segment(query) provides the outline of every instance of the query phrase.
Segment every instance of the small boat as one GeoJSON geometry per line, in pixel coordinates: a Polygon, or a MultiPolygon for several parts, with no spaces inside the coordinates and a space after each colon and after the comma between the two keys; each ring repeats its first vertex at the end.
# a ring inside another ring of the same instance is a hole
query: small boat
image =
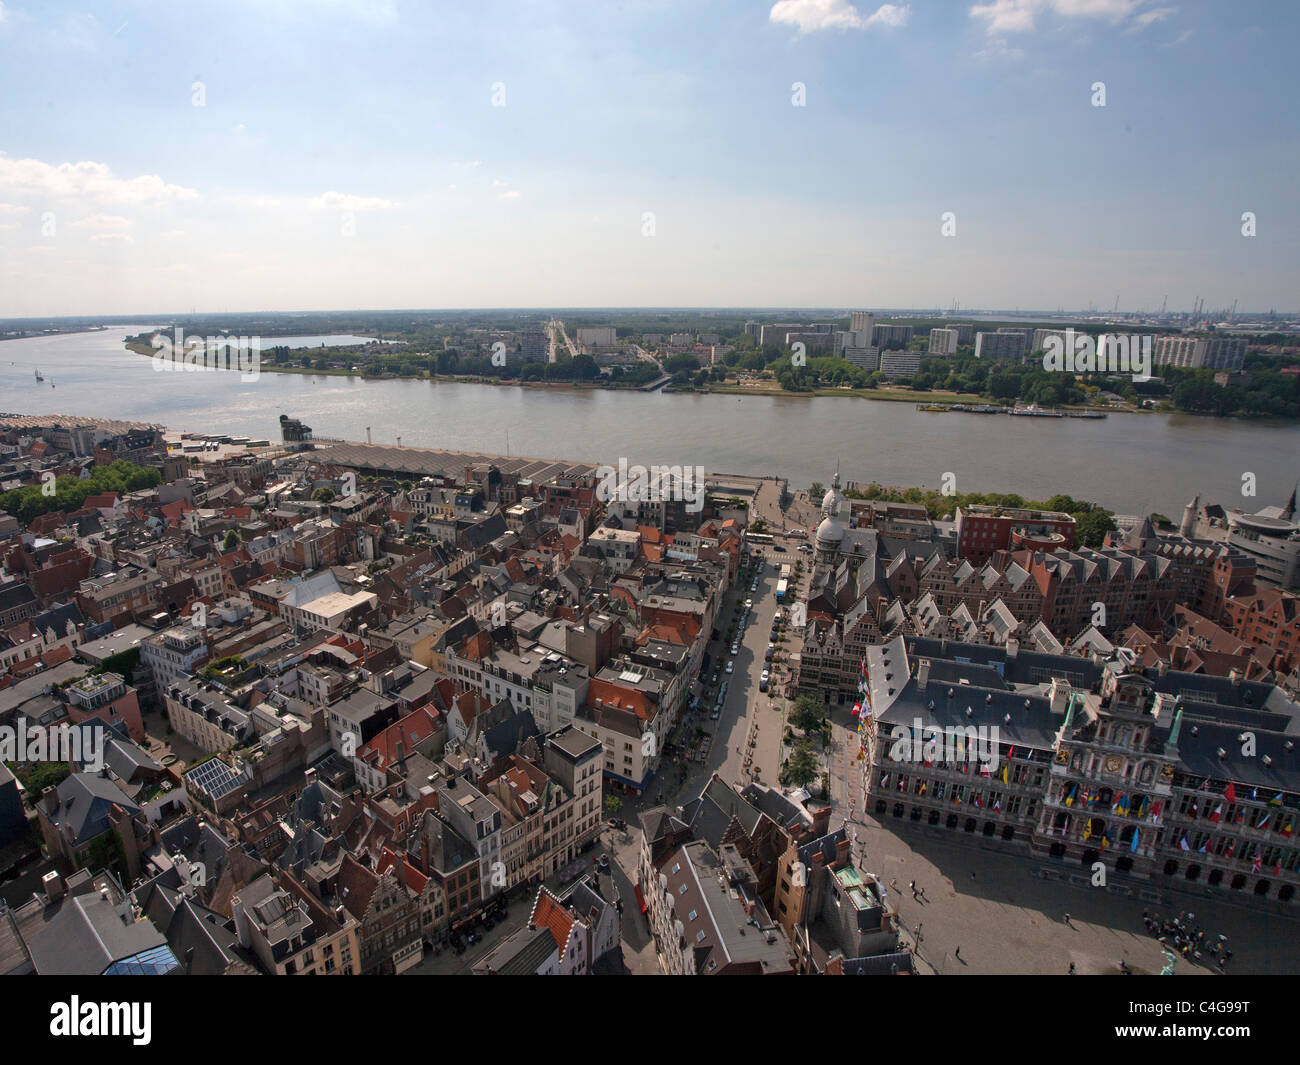
{"type": "Polygon", "coordinates": [[[1012,409],[1009,413],[1014,416],[1046,417],[1059,418],[1064,417],[1060,411],[1044,409],[1039,407],[1035,404],[1031,404],[1027,406],[1018,406],[1012,409]]]}
{"type": "Polygon", "coordinates": [[[44,380],[43,376],[40,374],[39,369],[35,369],[35,380],[39,382],[43,382],[44,380]]]}

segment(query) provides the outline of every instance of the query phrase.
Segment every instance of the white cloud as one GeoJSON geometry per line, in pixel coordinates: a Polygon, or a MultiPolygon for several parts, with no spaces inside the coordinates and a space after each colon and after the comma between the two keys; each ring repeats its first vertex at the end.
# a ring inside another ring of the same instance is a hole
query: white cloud
{"type": "Polygon", "coordinates": [[[1024,54],[1023,49],[1010,46],[1005,38],[993,38],[987,41],[986,47],[976,52],[975,57],[984,59],[995,58],[1022,58],[1024,54]]]}
{"type": "Polygon", "coordinates": [[[512,190],[499,194],[497,198],[502,199],[515,199],[520,198],[521,194],[518,190],[512,190]]]}
{"type": "Polygon", "coordinates": [[[503,188],[508,186],[508,182],[498,178],[495,178],[491,184],[493,188],[503,188]]]}
{"type": "Polygon", "coordinates": [[[133,220],[120,216],[101,214],[94,214],[71,222],[71,227],[80,228],[118,229],[127,227],[133,224],[133,220]]]}
{"type": "Polygon", "coordinates": [[[59,198],[89,199],[107,203],[130,204],[143,204],[195,199],[199,196],[197,190],[167,183],[157,175],[143,175],[128,179],[114,177],[106,164],[86,161],[53,165],[34,159],[13,160],[0,157],[0,188],[59,198]]]}
{"type": "Polygon", "coordinates": [[[368,197],[329,191],[309,201],[309,207],[316,210],[327,209],[354,211],[364,211],[389,209],[402,206],[397,202],[377,197],[368,197]]]}
{"type": "Polygon", "coordinates": [[[133,243],[133,239],[129,234],[113,232],[93,234],[90,238],[91,241],[120,241],[126,243],[133,243]]]}
{"type": "Polygon", "coordinates": [[[973,4],[969,12],[970,18],[984,21],[986,31],[991,37],[996,34],[1029,32],[1035,29],[1037,15],[1052,14],[1065,18],[1084,18],[1103,19],[1119,25],[1131,18],[1140,28],[1166,17],[1177,9],[1163,8],[1141,12],[1145,0],[990,0],[990,2],[973,4]]]}
{"type": "Polygon", "coordinates": [[[1171,7],[1153,9],[1137,14],[1134,19],[1137,28],[1141,29],[1162,20],[1175,13],[1178,9],[1171,7]]]}
{"type": "Polygon", "coordinates": [[[875,26],[898,27],[905,24],[910,14],[909,5],[883,4],[871,16],[865,16],[848,0],[777,0],[770,10],[769,18],[772,23],[795,25],[802,34],[825,30],[864,29],[875,26]]]}
{"type": "Polygon", "coordinates": [[[171,229],[160,234],[161,239],[177,239],[186,236],[186,231],[181,229],[171,229]]]}
{"type": "Polygon", "coordinates": [[[0,203],[0,217],[29,213],[30,209],[29,207],[4,203],[0,203]]]}

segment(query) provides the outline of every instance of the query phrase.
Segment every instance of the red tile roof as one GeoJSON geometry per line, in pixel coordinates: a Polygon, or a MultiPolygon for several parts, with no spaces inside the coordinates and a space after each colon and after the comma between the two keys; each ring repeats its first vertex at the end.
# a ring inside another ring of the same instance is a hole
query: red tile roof
{"type": "Polygon", "coordinates": [[[575,921],[573,915],[543,886],[539,891],[530,918],[530,924],[538,929],[545,928],[550,931],[558,951],[562,954],[566,950],[575,921]]]}

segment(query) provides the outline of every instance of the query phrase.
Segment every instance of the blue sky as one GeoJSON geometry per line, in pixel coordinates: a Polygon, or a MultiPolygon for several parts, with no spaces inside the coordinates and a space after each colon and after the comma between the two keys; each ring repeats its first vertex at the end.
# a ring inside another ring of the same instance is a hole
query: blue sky
{"type": "Polygon", "coordinates": [[[0,2],[0,316],[323,308],[663,305],[885,307],[1107,307],[1189,307],[1195,297],[1255,309],[1299,307],[1300,221],[1294,191],[1300,160],[1294,67],[1299,7],[1287,3],[1156,0],[1009,0],[851,4],[845,0],[411,3],[400,0],[215,0],[202,4],[0,2]],[[1256,237],[1241,235],[1245,211],[1255,212],[1256,237]],[[940,235],[945,211],[955,215],[956,235],[940,235]],[[1093,83],[1104,82],[1106,107],[1093,106],[1093,83]]]}

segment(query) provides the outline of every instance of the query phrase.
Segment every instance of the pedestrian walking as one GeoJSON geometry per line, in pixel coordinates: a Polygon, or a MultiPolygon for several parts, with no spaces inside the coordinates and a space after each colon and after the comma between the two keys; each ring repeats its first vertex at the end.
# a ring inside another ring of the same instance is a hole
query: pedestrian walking
{"type": "Polygon", "coordinates": [[[960,947],[958,945],[955,949],[954,954],[955,959],[961,961],[960,947]]]}
{"type": "Polygon", "coordinates": [[[1067,975],[1072,975],[1076,974],[1076,966],[1074,962],[1070,962],[1067,975]]]}
{"type": "Polygon", "coordinates": [[[1071,915],[1067,912],[1064,916],[1064,923],[1068,926],[1072,927],[1071,922],[1071,915]]]}

